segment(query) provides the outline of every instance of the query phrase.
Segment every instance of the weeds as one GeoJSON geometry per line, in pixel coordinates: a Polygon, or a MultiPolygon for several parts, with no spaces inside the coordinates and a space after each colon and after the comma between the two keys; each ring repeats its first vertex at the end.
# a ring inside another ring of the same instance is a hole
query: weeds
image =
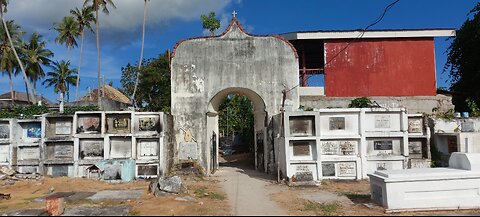
{"type": "Polygon", "coordinates": [[[336,202],[332,203],[318,203],[310,201],[305,201],[304,206],[301,210],[302,211],[312,211],[317,215],[328,216],[339,215],[340,210],[342,206],[336,202]]]}

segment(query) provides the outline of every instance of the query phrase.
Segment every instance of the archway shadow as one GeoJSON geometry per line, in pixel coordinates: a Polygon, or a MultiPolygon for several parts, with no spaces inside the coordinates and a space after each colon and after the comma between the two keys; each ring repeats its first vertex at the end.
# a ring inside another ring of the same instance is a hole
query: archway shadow
{"type": "Polygon", "coordinates": [[[257,171],[255,168],[254,162],[255,162],[253,153],[247,153],[249,154],[240,154],[246,156],[247,155],[247,157],[239,157],[234,155],[232,156],[226,156],[226,161],[219,163],[220,168],[218,169],[226,168],[230,168],[235,169],[236,172],[244,174],[252,178],[268,182],[275,182],[277,181],[275,176],[271,174],[268,174],[262,171],[257,171]]]}

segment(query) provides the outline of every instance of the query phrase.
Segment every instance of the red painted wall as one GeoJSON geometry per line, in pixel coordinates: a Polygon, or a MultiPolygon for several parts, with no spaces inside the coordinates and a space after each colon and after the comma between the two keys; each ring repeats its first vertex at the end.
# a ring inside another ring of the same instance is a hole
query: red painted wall
{"type": "Polygon", "coordinates": [[[433,38],[411,38],[409,39],[365,39],[354,41],[344,51],[340,52],[348,44],[349,40],[331,40],[325,41],[326,60],[325,73],[325,96],[337,97],[390,96],[432,96],[436,95],[434,43],[433,38]]]}

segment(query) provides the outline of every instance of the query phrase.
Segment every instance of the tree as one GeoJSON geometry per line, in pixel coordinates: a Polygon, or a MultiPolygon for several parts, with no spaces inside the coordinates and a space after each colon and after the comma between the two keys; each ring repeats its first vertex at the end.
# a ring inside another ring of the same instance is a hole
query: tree
{"type": "MultiPolygon", "coordinates": [[[[171,83],[170,70],[170,62],[168,52],[163,53],[165,54],[161,54],[156,58],[146,60],[144,66],[140,69],[138,90],[135,100],[141,110],[148,111],[158,111],[169,112],[170,110],[171,83]]],[[[136,81],[137,73],[139,69],[137,64],[133,65],[129,63],[126,67],[122,67],[122,71],[121,82],[122,86],[121,91],[127,95],[131,95],[133,93],[136,81]]]]}
{"type": "Polygon", "coordinates": [[[219,128],[223,130],[226,135],[239,135],[241,140],[244,145],[249,145],[247,146],[251,152],[254,148],[254,123],[253,106],[252,102],[248,98],[248,97],[236,94],[231,94],[220,104],[219,109],[219,128]]]}
{"type": "MultiPolygon", "coordinates": [[[[14,100],[13,85],[12,77],[16,75],[19,67],[13,51],[8,41],[8,37],[5,29],[2,24],[0,27],[0,71],[4,76],[5,74],[9,77],[10,87],[11,99],[14,100]]],[[[24,34],[21,30],[19,25],[16,24],[12,21],[7,21],[6,24],[9,30],[10,34],[16,41],[24,34]]]]}
{"type": "Polygon", "coordinates": [[[219,20],[215,18],[215,12],[211,12],[207,15],[201,15],[202,22],[203,24],[203,28],[209,31],[213,37],[215,34],[215,29],[216,31],[219,27],[220,29],[220,22],[219,20]]]}
{"type": "Polygon", "coordinates": [[[31,100],[35,105],[36,103],[36,99],[33,93],[33,88],[30,83],[26,72],[23,63],[22,63],[14,45],[14,41],[11,36],[6,22],[4,18],[4,13],[6,13],[7,12],[8,0],[0,0],[0,17],[2,21],[4,29],[8,39],[10,45],[16,59],[20,68],[20,70],[23,76],[24,80],[26,84],[27,90],[31,90],[29,100],[31,100]]]}
{"type": "Polygon", "coordinates": [[[28,42],[23,42],[21,49],[22,58],[25,63],[25,70],[30,80],[33,84],[34,95],[36,95],[36,82],[46,76],[42,67],[43,66],[49,66],[51,62],[50,57],[51,59],[54,55],[52,51],[46,48],[46,41],[42,40],[42,36],[37,33],[33,33],[30,38],[28,42]]]}
{"type": "Polygon", "coordinates": [[[94,11],[93,7],[87,6],[89,7],[83,7],[81,10],[77,8],[74,9],[76,10],[71,10],[70,12],[75,18],[78,24],[79,29],[81,36],[80,54],[78,67],[77,71],[77,75],[75,95],[75,99],[78,99],[78,91],[80,79],[80,73],[82,61],[83,53],[84,36],[85,30],[86,29],[90,30],[93,34],[93,30],[91,26],[91,23],[95,22],[94,11]]]}
{"type": "Polygon", "coordinates": [[[147,8],[147,0],[144,0],[144,14],[143,18],[142,37],[141,49],[140,58],[136,77],[136,81],[133,93],[131,99],[133,102],[134,107],[136,103],[134,99],[135,99],[136,92],[138,87],[139,79],[139,73],[141,69],[142,65],[143,56],[144,50],[145,29],[146,24],[147,8]]]}
{"type": "Polygon", "coordinates": [[[70,61],[66,61],[62,60],[61,62],[56,61],[49,67],[53,70],[47,73],[48,78],[42,84],[47,84],[47,88],[48,87],[54,86],[54,93],[60,93],[60,112],[63,113],[64,111],[64,94],[66,93],[68,85],[75,85],[76,79],[76,69],[70,69],[70,61]]]}
{"type": "Polygon", "coordinates": [[[447,61],[443,71],[449,71],[452,83],[451,85],[450,90],[454,92],[453,100],[456,110],[461,111],[468,111],[468,106],[465,100],[469,98],[473,99],[478,105],[480,102],[480,90],[477,86],[480,81],[480,54],[480,2],[470,11],[469,15],[473,15],[467,19],[461,27],[456,33],[456,37],[449,38],[452,42],[447,51],[448,52],[447,61]]]}
{"type": "Polygon", "coordinates": [[[108,7],[109,5],[113,7],[113,8],[117,8],[116,7],[112,0],[85,0],[84,2],[84,6],[85,8],[88,4],[90,2],[95,11],[96,34],[97,52],[97,60],[98,86],[97,90],[98,98],[98,107],[101,108],[101,96],[100,92],[101,86],[101,80],[100,61],[100,32],[99,27],[100,29],[99,22],[100,24],[99,15],[99,9],[101,8],[104,13],[108,15],[109,13],[108,7]]]}
{"type": "Polygon", "coordinates": [[[76,20],[71,16],[67,16],[62,19],[62,22],[53,24],[55,25],[54,29],[58,32],[58,36],[55,38],[55,42],[60,44],[65,45],[69,52],[73,48],[78,46],[76,39],[80,34],[79,26],[76,20]]]}

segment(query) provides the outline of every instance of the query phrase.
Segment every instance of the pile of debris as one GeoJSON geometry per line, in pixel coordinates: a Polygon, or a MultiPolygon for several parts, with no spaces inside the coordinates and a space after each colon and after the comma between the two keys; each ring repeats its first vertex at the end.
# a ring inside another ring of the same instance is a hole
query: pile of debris
{"type": "Polygon", "coordinates": [[[17,171],[10,169],[6,167],[0,167],[0,181],[5,181],[4,184],[5,185],[11,185],[15,184],[16,181],[21,180],[30,179],[39,180],[43,177],[41,175],[37,174],[22,174],[17,172],[17,171]]]}
{"type": "Polygon", "coordinates": [[[180,177],[178,176],[173,176],[171,177],[161,177],[157,180],[151,182],[149,188],[149,193],[153,194],[157,197],[173,194],[179,194],[182,188],[182,181],[180,177]]]}

